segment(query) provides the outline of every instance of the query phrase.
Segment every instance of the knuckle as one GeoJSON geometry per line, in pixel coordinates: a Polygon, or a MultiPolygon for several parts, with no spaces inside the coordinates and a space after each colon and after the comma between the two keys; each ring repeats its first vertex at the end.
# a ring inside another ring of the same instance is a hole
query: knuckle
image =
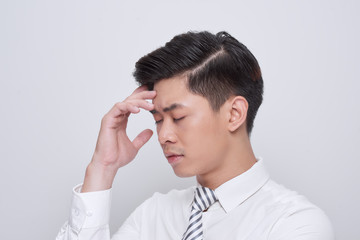
{"type": "Polygon", "coordinates": [[[105,114],[101,120],[101,125],[103,125],[107,123],[108,121],[108,116],[106,113],[106,116],[105,114]]]}
{"type": "Polygon", "coordinates": [[[125,102],[117,102],[117,104],[116,102],[114,106],[118,108],[120,108],[123,104],[125,102]]]}
{"type": "Polygon", "coordinates": [[[136,106],[136,103],[133,101],[127,101],[125,104],[127,108],[132,106],[136,106]]]}

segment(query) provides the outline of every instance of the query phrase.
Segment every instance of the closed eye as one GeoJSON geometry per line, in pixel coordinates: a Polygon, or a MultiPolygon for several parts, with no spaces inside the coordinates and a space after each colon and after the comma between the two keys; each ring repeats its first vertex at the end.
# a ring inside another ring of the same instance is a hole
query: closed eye
{"type": "MultiPolygon", "coordinates": [[[[173,121],[176,122],[177,122],[185,118],[186,117],[181,117],[179,118],[174,118],[173,121]]],[[[161,120],[155,121],[155,123],[156,125],[161,123],[163,120],[162,118],[161,120]]]]}
{"type": "Polygon", "coordinates": [[[174,120],[173,118],[174,122],[176,122],[185,118],[186,117],[182,117],[178,118],[174,118],[174,120]]]}
{"type": "Polygon", "coordinates": [[[162,118],[161,120],[155,121],[155,124],[158,124],[162,122],[162,118]]]}

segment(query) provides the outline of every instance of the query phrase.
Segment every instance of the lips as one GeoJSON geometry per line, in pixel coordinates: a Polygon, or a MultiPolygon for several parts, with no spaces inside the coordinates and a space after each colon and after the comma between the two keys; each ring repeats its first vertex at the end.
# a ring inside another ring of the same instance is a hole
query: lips
{"type": "Polygon", "coordinates": [[[165,153],[165,156],[170,164],[174,164],[180,161],[181,161],[181,160],[184,156],[183,154],[171,153],[165,153]]]}

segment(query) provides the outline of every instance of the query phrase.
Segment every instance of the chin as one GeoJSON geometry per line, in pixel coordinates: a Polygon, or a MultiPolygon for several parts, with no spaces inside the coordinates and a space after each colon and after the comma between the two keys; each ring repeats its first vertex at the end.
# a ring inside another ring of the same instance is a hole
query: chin
{"type": "Polygon", "coordinates": [[[173,170],[176,176],[177,176],[181,178],[186,178],[196,176],[196,173],[194,171],[184,170],[186,169],[181,169],[180,166],[175,166],[174,165],[173,170]]]}

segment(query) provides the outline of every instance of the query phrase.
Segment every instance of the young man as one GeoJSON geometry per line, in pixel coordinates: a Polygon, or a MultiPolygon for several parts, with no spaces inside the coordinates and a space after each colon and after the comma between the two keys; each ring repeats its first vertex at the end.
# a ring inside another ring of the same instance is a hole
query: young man
{"type": "Polygon", "coordinates": [[[208,32],[193,33],[189,32],[175,37],[164,46],[145,56],[137,62],[134,76],[141,86],[123,102],[118,103],[104,116],[93,158],[87,168],[84,183],[74,188],[72,211],[70,219],[63,227],[58,235],[57,239],[102,240],[110,239],[108,224],[110,205],[111,186],[118,169],[132,161],[141,147],[150,139],[152,132],[148,129],[139,134],[134,140],[130,141],[125,132],[129,115],[138,113],[141,108],[150,111],[155,119],[159,142],[168,161],[177,176],[182,177],[196,176],[198,186],[183,190],[173,190],[166,194],[155,194],[136,209],[112,238],[116,240],[165,239],[193,240],[198,239],[210,239],[295,240],[327,240],[334,239],[330,222],[324,213],[305,198],[270,180],[262,160],[255,157],[249,139],[256,113],[262,101],[263,83],[260,68],[255,58],[246,47],[224,31],[214,35],[208,32]]]}

